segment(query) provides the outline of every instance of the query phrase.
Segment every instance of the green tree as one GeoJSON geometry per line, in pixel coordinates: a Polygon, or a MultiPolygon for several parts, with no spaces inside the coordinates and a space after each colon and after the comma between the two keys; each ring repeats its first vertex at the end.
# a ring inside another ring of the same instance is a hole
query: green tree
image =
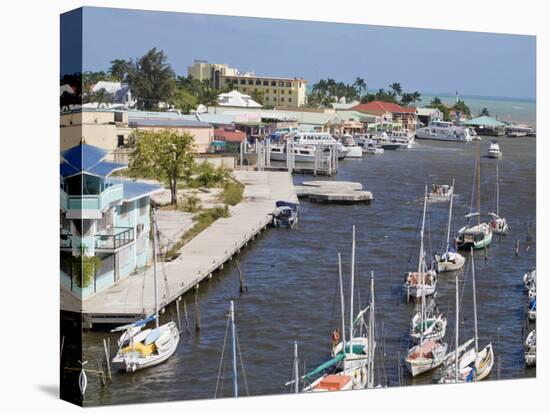
{"type": "Polygon", "coordinates": [[[367,91],[367,85],[364,79],[357,77],[353,85],[356,89],[359,97],[360,97],[364,94],[362,94],[363,90],[367,91]]]}
{"type": "Polygon", "coordinates": [[[253,90],[250,95],[252,99],[261,105],[265,104],[264,103],[265,94],[264,91],[260,90],[253,90]]]}
{"type": "Polygon", "coordinates": [[[132,68],[132,63],[123,59],[115,59],[110,62],[111,64],[109,71],[110,75],[118,81],[121,82],[125,82],[128,74],[132,68]]]}
{"type": "Polygon", "coordinates": [[[490,113],[488,109],[487,108],[483,108],[479,114],[479,116],[490,116],[490,113]]]}
{"type": "Polygon", "coordinates": [[[392,91],[392,93],[394,96],[395,97],[400,96],[402,93],[402,88],[400,84],[401,83],[395,82],[389,85],[389,86],[392,91]]]}
{"type": "Polygon", "coordinates": [[[433,98],[429,105],[429,107],[433,108],[437,108],[442,105],[442,102],[440,98],[436,96],[436,97],[433,98]]]}
{"type": "Polygon", "coordinates": [[[191,174],[194,163],[194,153],[193,136],[187,133],[182,135],[166,130],[158,132],[148,131],[136,131],[132,132],[132,140],[136,143],[130,155],[130,168],[139,171],[144,174],[153,176],[159,179],[168,181],[171,193],[171,205],[177,205],[177,184],[180,179],[188,179],[191,174]]]}
{"type": "Polygon", "coordinates": [[[159,102],[170,100],[174,93],[176,85],[175,74],[171,67],[167,62],[167,57],[162,50],[157,51],[157,48],[151,48],[145,55],[134,62],[131,69],[127,75],[127,81],[137,102],[137,108],[142,109],[149,110],[158,108],[159,102]]]}
{"type": "Polygon", "coordinates": [[[465,103],[463,100],[459,100],[453,105],[452,109],[455,111],[460,112],[466,116],[467,117],[471,116],[470,115],[470,109],[465,103]]]}
{"type": "Polygon", "coordinates": [[[189,91],[187,89],[178,87],[174,93],[173,97],[171,98],[170,103],[177,109],[184,113],[188,113],[193,109],[197,108],[198,102],[198,98],[189,91]]]}
{"type": "Polygon", "coordinates": [[[411,93],[411,97],[413,105],[414,106],[416,106],[416,102],[420,101],[421,99],[421,94],[418,92],[416,91],[411,93]]]}

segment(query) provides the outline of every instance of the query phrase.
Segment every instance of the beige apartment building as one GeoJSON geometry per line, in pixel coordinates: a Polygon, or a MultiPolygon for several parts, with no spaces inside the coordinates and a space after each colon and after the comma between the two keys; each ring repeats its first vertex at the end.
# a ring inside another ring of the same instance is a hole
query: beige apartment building
{"type": "Polygon", "coordinates": [[[108,159],[114,159],[118,154],[127,152],[129,142],[128,137],[134,129],[156,131],[167,129],[179,134],[188,133],[194,137],[195,150],[199,153],[210,153],[213,136],[213,126],[207,123],[184,119],[178,114],[162,112],[127,111],[107,110],[87,108],[61,113],[60,118],[60,139],[61,151],[78,145],[82,142],[94,146],[102,148],[109,151],[108,159]]]}
{"type": "Polygon", "coordinates": [[[119,111],[95,109],[83,109],[62,113],[60,116],[60,139],[61,151],[78,145],[83,141],[88,144],[112,151],[119,147],[125,146],[128,142],[128,137],[131,132],[131,129],[128,124],[128,113],[125,111],[119,111]]]}
{"type": "Polygon", "coordinates": [[[201,81],[206,79],[211,80],[214,86],[219,89],[227,89],[236,90],[247,95],[250,95],[255,92],[263,92],[264,98],[263,105],[298,107],[303,106],[307,103],[306,93],[307,81],[302,78],[293,78],[264,76],[260,76],[250,72],[243,73],[225,64],[213,64],[203,61],[195,60],[194,65],[188,68],[188,74],[201,81]]]}

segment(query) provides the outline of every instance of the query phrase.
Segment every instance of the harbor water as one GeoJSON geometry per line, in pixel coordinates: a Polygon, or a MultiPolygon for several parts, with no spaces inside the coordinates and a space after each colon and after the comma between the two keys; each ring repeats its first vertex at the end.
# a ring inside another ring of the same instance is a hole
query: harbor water
{"type": "MultiPolygon", "coordinates": [[[[411,344],[408,335],[415,304],[406,301],[403,285],[405,271],[416,270],[419,251],[419,232],[424,186],[434,183],[449,184],[456,179],[452,235],[465,224],[471,201],[476,143],[465,144],[419,141],[411,150],[386,151],[384,155],[341,161],[338,175],[332,179],[360,182],[375,198],[370,205],[321,205],[303,201],[300,206],[300,222],[294,230],[270,229],[250,244],[238,257],[249,291],[239,294],[239,274],[234,261],[199,288],[201,331],[194,331],[194,296],[184,296],[189,311],[190,333],[183,331],[176,354],[163,364],[130,374],[115,372],[111,384],[102,388],[98,379],[90,377],[84,405],[95,405],[214,398],[231,396],[231,342],[228,336],[223,361],[220,366],[230,300],[234,299],[239,349],[239,395],[287,394],[291,390],[283,385],[292,377],[293,343],[298,342],[301,371],[312,369],[330,358],[332,331],[340,326],[340,306],[338,290],[337,253],[343,254],[347,322],[349,318],[349,285],[352,226],[357,228],[355,312],[369,303],[370,272],[374,271],[376,307],[376,383],[389,386],[431,384],[437,379],[437,370],[412,379],[403,364],[403,358],[411,344]]],[[[524,368],[523,343],[526,335],[527,295],[522,282],[523,274],[535,268],[536,248],[536,138],[499,138],[503,157],[500,161],[485,157],[491,139],[485,136],[481,144],[481,212],[494,211],[496,168],[499,164],[501,212],[509,221],[508,236],[495,236],[489,249],[475,252],[478,321],[480,348],[492,341],[495,354],[495,365],[488,380],[535,377],[535,368],[524,368]]],[[[443,248],[447,223],[448,203],[429,204],[425,240],[428,257],[443,248]]],[[[446,339],[450,351],[454,346],[455,274],[439,275],[435,301],[448,320],[446,339]]],[[[471,272],[459,271],[461,303],[461,343],[474,336],[471,272]]],[[[102,340],[111,334],[111,347],[115,347],[117,335],[103,331],[84,332],[84,356],[88,361],[104,360],[102,340]]],[[[176,319],[175,307],[167,308],[162,320],[176,319]]],[[[294,176],[295,185],[312,177],[294,176]]]]}

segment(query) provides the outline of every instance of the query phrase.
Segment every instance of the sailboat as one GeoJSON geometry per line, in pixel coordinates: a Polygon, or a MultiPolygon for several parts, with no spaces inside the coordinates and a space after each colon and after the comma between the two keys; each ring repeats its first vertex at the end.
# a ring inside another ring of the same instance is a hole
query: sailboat
{"type": "Polygon", "coordinates": [[[150,317],[122,327],[116,328],[112,331],[121,331],[123,332],[118,341],[118,351],[112,361],[113,367],[118,367],[127,372],[131,372],[160,364],[173,355],[177,348],[179,341],[179,331],[175,322],[171,321],[159,327],[159,314],[157,280],[157,268],[156,263],[157,257],[157,228],[155,212],[153,209],[152,213],[153,223],[153,253],[155,313],[150,317]],[[154,320],[155,324],[155,328],[151,329],[142,329],[147,323],[154,320]]]}
{"type": "Polygon", "coordinates": [[[497,234],[506,235],[508,231],[508,224],[506,218],[500,215],[500,205],[499,172],[499,168],[497,163],[496,168],[496,211],[488,214],[493,217],[489,224],[493,232],[497,234]]]}
{"type": "Polygon", "coordinates": [[[407,291],[407,297],[411,296],[417,298],[433,295],[435,291],[437,282],[437,275],[434,269],[427,269],[425,261],[424,240],[424,233],[426,216],[427,202],[427,187],[426,185],[425,192],[422,225],[420,236],[420,248],[418,270],[417,272],[407,272],[405,279],[405,287],[407,291]]]}
{"type": "Polygon", "coordinates": [[[482,223],[480,219],[480,167],[479,144],[478,145],[476,155],[476,170],[474,177],[477,182],[477,195],[476,199],[477,203],[477,212],[472,212],[473,198],[470,212],[466,216],[469,222],[470,218],[477,216],[477,224],[472,226],[466,225],[459,230],[459,234],[456,240],[457,247],[461,249],[470,249],[471,246],[475,249],[480,249],[484,248],[490,244],[492,240],[492,230],[490,225],[486,223],[482,223]]]}
{"type": "MultiPolygon", "coordinates": [[[[454,356],[454,365],[448,366],[440,382],[444,383],[448,383],[480,381],[487,377],[491,372],[494,362],[494,356],[492,344],[491,342],[480,351],[478,342],[477,305],[476,292],[475,269],[474,256],[472,247],[471,251],[472,273],[472,282],[474,309],[474,339],[473,337],[474,348],[467,349],[471,346],[471,340],[466,343],[459,350],[458,343],[458,315],[456,322],[456,350],[454,356]],[[459,351],[462,351],[459,357],[459,351]]],[[[457,292],[456,296],[457,308],[457,316],[458,314],[458,276],[456,276],[456,282],[457,292]]]]}
{"type": "Polygon", "coordinates": [[[438,311],[434,301],[430,307],[429,305],[424,313],[421,311],[416,313],[413,317],[411,323],[411,330],[410,335],[414,342],[419,342],[422,336],[425,339],[441,339],[445,336],[447,324],[447,320],[442,313],[438,311]]]}
{"type": "Polygon", "coordinates": [[[450,243],[450,237],[454,192],[455,181],[453,178],[452,191],[450,197],[448,222],[445,253],[441,255],[435,255],[435,260],[437,268],[437,273],[444,272],[453,271],[461,269],[464,265],[465,259],[462,255],[451,248],[450,243]]]}
{"type": "MultiPolygon", "coordinates": [[[[353,226],[352,254],[350,292],[350,303],[349,340],[346,342],[345,311],[341,265],[341,257],[339,253],[339,277],[342,330],[342,341],[333,346],[332,359],[322,364],[307,374],[303,375],[300,379],[308,382],[320,374],[323,374],[304,388],[302,392],[315,392],[357,389],[363,389],[370,383],[369,378],[374,379],[372,372],[373,368],[374,351],[376,346],[374,339],[374,274],[371,275],[371,303],[367,308],[360,311],[357,317],[353,316],[354,308],[353,304],[355,255],[355,226],[353,226]],[[364,316],[368,310],[370,314],[367,336],[355,336],[356,327],[365,325],[364,316]],[[325,373],[329,368],[334,368],[333,373],[325,373]]],[[[289,385],[294,382],[285,384],[289,385]]]]}

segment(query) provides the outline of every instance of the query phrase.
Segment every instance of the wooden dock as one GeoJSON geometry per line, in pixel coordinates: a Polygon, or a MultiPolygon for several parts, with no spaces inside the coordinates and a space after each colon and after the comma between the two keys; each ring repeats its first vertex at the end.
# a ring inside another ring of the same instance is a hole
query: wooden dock
{"type": "MultiPolygon", "coordinates": [[[[236,178],[245,185],[244,201],[230,208],[231,216],[218,220],[182,247],[179,257],[172,262],[159,264],[158,271],[159,307],[163,308],[176,300],[191,289],[198,289],[200,283],[213,277],[216,271],[221,268],[270,224],[275,206],[275,201],[282,200],[298,202],[291,175],[287,172],[257,171],[235,171],[236,178]]],[[[89,329],[93,324],[110,323],[127,323],[152,314],[154,310],[154,281],[152,268],[148,268],[145,272],[127,277],[111,287],[88,298],[81,303],[81,309],[64,309],[70,311],[82,311],[85,325],[89,329]]],[[[63,296],[72,295],[62,290],[62,307],[79,307],[79,301],[63,296]]]]}
{"type": "Polygon", "coordinates": [[[344,181],[335,181],[314,180],[303,182],[301,186],[296,186],[295,189],[298,197],[307,199],[312,202],[322,203],[341,204],[370,203],[373,198],[373,194],[368,191],[363,191],[363,187],[361,183],[344,181]]]}

